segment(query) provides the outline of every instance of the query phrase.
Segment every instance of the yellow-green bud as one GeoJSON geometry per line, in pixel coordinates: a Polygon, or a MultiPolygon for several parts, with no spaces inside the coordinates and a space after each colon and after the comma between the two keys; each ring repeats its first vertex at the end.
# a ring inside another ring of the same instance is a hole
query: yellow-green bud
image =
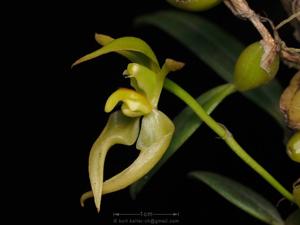
{"type": "Polygon", "coordinates": [[[279,57],[277,53],[274,59],[268,68],[268,71],[264,69],[261,65],[262,58],[264,54],[264,48],[260,42],[255,42],[244,49],[237,61],[235,65],[234,76],[234,83],[236,87],[239,91],[246,91],[258,87],[267,83],[274,78],[279,68],[279,57]]]}
{"type": "Polygon", "coordinates": [[[292,160],[300,163],[300,131],[297,131],[289,140],[287,146],[287,152],[289,156],[292,160]]]}

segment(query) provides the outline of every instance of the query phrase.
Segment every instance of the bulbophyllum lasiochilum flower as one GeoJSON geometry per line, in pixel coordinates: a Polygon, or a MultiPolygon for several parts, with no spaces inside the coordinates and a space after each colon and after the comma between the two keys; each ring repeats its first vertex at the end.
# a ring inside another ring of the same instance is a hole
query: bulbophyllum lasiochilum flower
{"type": "Polygon", "coordinates": [[[87,55],[76,61],[74,65],[94,58],[110,52],[116,52],[129,59],[132,63],[128,64],[127,68],[123,73],[126,77],[130,78],[130,85],[135,89],[121,88],[115,91],[108,99],[105,106],[105,112],[111,112],[121,102],[121,109],[111,114],[106,126],[92,147],[89,158],[89,176],[92,190],[82,195],[81,200],[82,206],[87,198],[93,197],[97,210],[100,211],[100,207],[102,195],[120,190],[127,187],[148,173],[157,163],[161,158],[167,149],[171,141],[175,128],[173,122],[162,112],[157,109],[159,99],[165,77],[170,71],[175,71],[182,68],[184,64],[171,59],[167,59],[161,69],[155,55],[149,46],[143,40],[133,37],[126,37],[115,39],[105,35],[96,35],[97,42],[104,46],[98,50],[87,55]],[[136,142],[136,148],[141,151],[138,156],[131,165],[111,178],[103,182],[104,165],[106,154],[112,145],[116,144],[131,145],[136,142]]]}

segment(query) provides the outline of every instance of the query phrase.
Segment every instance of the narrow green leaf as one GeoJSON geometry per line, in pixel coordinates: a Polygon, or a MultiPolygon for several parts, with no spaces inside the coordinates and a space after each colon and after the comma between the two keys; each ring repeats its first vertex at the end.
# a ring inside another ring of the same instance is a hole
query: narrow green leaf
{"type": "Polygon", "coordinates": [[[230,202],[254,217],[268,224],[275,225],[283,225],[284,223],[279,213],[275,207],[267,200],[263,197],[254,191],[247,187],[235,181],[223,176],[211,172],[201,171],[195,171],[190,173],[189,172],[189,176],[205,183],[219,194],[230,202]]]}
{"type": "MultiPolygon", "coordinates": [[[[218,75],[228,82],[232,81],[235,62],[244,47],[237,39],[216,25],[196,15],[177,11],[163,11],[142,16],[136,19],[136,24],[147,24],[155,26],[161,29],[176,39],[184,45],[200,59],[213,69],[218,75]]],[[[284,124],[278,108],[278,103],[281,92],[282,92],[281,87],[277,81],[275,79],[267,85],[249,92],[242,93],[248,98],[267,112],[284,128],[284,124]]]]}
{"type": "MultiPolygon", "coordinates": [[[[131,186],[130,191],[132,198],[136,198],[137,195],[147,183],[150,179],[161,167],[183,144],[200,126],[202,122],[189,107],[187,107],[177,115],[174,120],[175,128],[176,128],[170,145],[163,157],[161,159],[149,173],[131,186]]],[[[203,94],[197,99],[199,103],[203,106],[207,113],[209,114],[221,103],[223,99],[235,90],[233,84],[225,84],[212,89],[203,94]]]]}
{"type": "Polygon", "coordinates": [[[285,225],[300,225],[300,209],[299,209],[295,211],[289,215],[285,222],[285,225]]]}
{"type": "MultiPolygon", "coordinates": [[[[123,51],[136,52],[140,54],[142,54],[151,60],[156,66],[156,67],[160,67],[157,59],[154,53],[148,44],[142,40],[138,38],[134,37],[120,37],[122,38],[115,39],[109,42],[109,40],[106,40],[102,43],[106,45],[105,46],[91,53],[84,56],[76,61],[72,66],[74,66],[81,63],[95,58],[108,53],[113,52],[117,52],[119,53],[123,51]]],[[[133,55],[129,54],[129,56],[134,56],[136,60],[136,55],[137,54],[133,55]]]]}

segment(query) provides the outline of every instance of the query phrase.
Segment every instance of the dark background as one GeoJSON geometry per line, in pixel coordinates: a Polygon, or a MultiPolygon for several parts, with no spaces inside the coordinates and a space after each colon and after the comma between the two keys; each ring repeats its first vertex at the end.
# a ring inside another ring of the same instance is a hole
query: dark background
{"type": "MultiPolygon", "coordinates": [[[[195,96],[223,82],[212,70],[200,61],[182,45],[160,30],[148,26],[136,28],[133,24],[134,18],[140,15],[162,9],[173,8],[163,1],[100,1],[96,2],[84,2],[61,5],[57,3],[31,4],[12,6],[14,21],[9,27],[9,34],[16,48],[22,47],[22,51],[11,51],[12,56],[18,63],[11,66],[11,78],[14,87],[9,91],[15,94],[11,103],[14,110],[13,120],[17,130],[17,139],[12,140],[12,146],[21,143],[22,147],[16,158],[22,167],[15,172],[12,181],[16,183],[9,208],[16,210],[31,221],[40,223],[49,222],[72,224],[113,224],[113,212],[129,213],[146,212],[160,213],[179,212],[179,224],[217,224],[222,221],[234,224],[262,224],[226,201],[202,183],[187,178],[186,174],[193,170],[208,170],[226,175],[254,189],[275,204],[282,198],[277,192],[233,154],[227,146],[205,125],[200,128],[168,162],[150,182],[136,200],[131,200],[127,189],[103,197],[101,213],[97,214],[92,201],[88,201],[85,208],[80,207],[79,198],[89,187],[87,166],[90,147],[105,125],[108,117],[103,110],[106,99],[117,87],[129,85],[121,74],[127,64],[126,60],[113,53],[83,64],[71,70],[70,66],[75,60],[99,47],[94,40],[94,32],[106,34],[116,37],[127,36],[137,36],[148,42],[158,56],[161,63],[168,56],[188,63],[184,69],[169,76],[195,96]]],[[[300,168],[287,157],[282,139],[283,133],[273,119],[238,93],[225,100],[212,115],[216,120],[226,125],[245,149],[286,187],[291,188],[292,182],[296,180],[300,168]]],[[[246,45],[258,40],[259,36],[250,23],[235,18],[225,6],[221,5],[211,10],[197,14],[216,22],[246,45]]],[[[122,146],[113,148],[109,153],[106,163],[106,178],[130,164],[137,154],[136,149],[122,146]]],[[[276,24],[286,17],[278,1],[249,1],[259,14],[270,16],[276,24]]],[[[186,106],[181,101],[167,92],[163,92],[159,108],[172,118],[186,106]]],[[[282,64],[278,78],[285,87],[294,72],[282,64]]],[[[296,45],[292,37],[290,27],[282,29],[282,37],[291,45],[296,45]]],[[[286,201],[278,206],[284,217],[294,208],[286,201]]]]}

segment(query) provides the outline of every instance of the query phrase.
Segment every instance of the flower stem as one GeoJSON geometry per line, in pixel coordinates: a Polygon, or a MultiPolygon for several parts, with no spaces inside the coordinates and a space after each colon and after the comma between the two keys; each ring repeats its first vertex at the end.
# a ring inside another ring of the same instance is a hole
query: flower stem
{"type": "Polygon", "coordinates": [[[183,101],[195,112],[197,116],[211,128],[217,135],[221,137],[230,148],[235,153],[249,166],[254,170],[287,199],[293,202],[293,195],[282,186],[274,177],[259,164],[244,150],[234,138],[230,132],[228,131],[226,127],[218,123],[210,116],[206,112],[202,107],[191,95],[178,85],[174,82],[166,78],[164,86],[167,90],[175,95],[183,101]]]}

